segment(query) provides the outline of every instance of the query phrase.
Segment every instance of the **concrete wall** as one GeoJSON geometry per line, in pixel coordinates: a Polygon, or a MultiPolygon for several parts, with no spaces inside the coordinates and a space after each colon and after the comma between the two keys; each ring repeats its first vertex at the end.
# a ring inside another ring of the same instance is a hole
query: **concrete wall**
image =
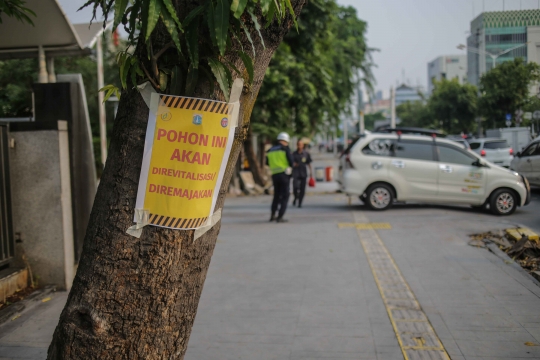
{"type": "Polygon", "coordinates": [[[73,280],[75,267],[70,178],[68,130],[65,120],[41,125],[39,130],[12,131],[9,136],[15,140],[15,146],[10,152],[10,169],[13,205],[13,226],[16,240],[19,236],[22,241],[17,244],[16,255],[20,265],[22,252],[24,251],[33,274],[40,284],[53,284],[63,289],[69,289],[73,280]]]}

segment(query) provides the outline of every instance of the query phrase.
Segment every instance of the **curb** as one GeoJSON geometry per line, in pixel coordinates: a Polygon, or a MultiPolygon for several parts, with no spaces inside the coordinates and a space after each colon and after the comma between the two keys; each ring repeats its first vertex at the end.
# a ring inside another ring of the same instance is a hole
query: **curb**
{"type": "Polygon", "coordinates": [[[31,310],[40,304],[48,297],[56,291],[56,286],[48,286],[37,290],[32,293],[24,299],[9,306],[1,310],[0,311],[0,326],[7,322],[11,320],[15,320],[23,314],[31,310]]]}
{"type": "Polygon", "coordinates": [[[520,272],[520,273],[524,275],[529,279],[536,285],[540,287],[540,282],[537,280],[518,264],[505,253],[501,250],[499,248],[495,243],[491,242],[487,242],[486,245],[489,250],[495,255],[504,261],[504,262],[520,272]]]}

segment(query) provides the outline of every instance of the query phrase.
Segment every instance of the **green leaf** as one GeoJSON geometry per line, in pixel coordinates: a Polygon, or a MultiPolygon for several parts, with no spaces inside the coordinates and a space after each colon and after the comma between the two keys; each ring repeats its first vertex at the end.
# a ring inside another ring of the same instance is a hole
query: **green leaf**
{"type": "Polygon", "coordinates": [[[206,15],[210,34],[210,36],[212,43],[215,47],[217,47],[216,36],[215,26],[214,17],[214,6],[212,1],[209,1],[209,3],[206,15]]]}
{"type": "Polygon", "coordinates": [[[255,14],[250,10],[248,10],[248,12],[251,18],[254,23],[255,29],[256,29],[261,40],[261,42],[263,46],[264,49],[265,47],[264,40],[260,31],[261,27],[255,14]]]}
{"type": "Polygon", "coordinates": [[[114,92],[117,96],[119,100],[120,98],[120,93],[119,89],[115,86],[111,84],[109,84],[98,90],[100,92],[105,92],[103,103],[109,99],[114,92]]]}
{"type": "Polygon", "coordinates": [[[132,64],[129,58],[128,59],[129,55],[126,51],[121,59],[120,70],[120,78],[122,86],[125,90],[127,87],[127,76],[129,72],[129,70],[132,64]]]}
{"type": "Polygon", "coordinates": [[[253,84],[254,72],[254,68],[252,59],[244,52],[243,51],[239,51],[239,55],[243,62],[246,69],[248,73],[249,79],[249,84],[253,84]]]}
{"type": "Polygon", "coordinates": [[[213,58],[209,58],[208,61],[209,66],[217,81],[222,91],[226,101],[229,101],[229,94],[232,81],[232,76],[228,68],[219,61],[213,58]]]}
{"type": "Polygon", "coordinates": [[[182,78],[183,73],[182,68],[178,66],[174,66],[171,70],[171,78],[169,90],[169,94],[172,95],[182,95],[182,89],[184,89],[183,82],[183,76],[182,78]]]}
{"type": "Polygon", "coordinates": [[[114,13],[113,32],[121,22],[128,4],[128,0],[116,0],[114,6],[114,13]]]}
{"type": "Polygon", "coordinates": [[[160,89],[161,91],[165,91],[167,87],[168,81],[168,76],[164,71],[160,71],[159,74],[159,81],[160,89]]]}
{"type": "Polygon", "coordinates": [[[230,10],[233,12],[233,16],[238,19],[240,19],[240,17],[244,11],[246,6],[247,6],[248,1],[246,0],[233,0],[231,4],[230,10]]]}
{"type": "MultiPolygon", "coordinates": [[[[231,62],[226,60],[227,65],[231,68],[240,76],[242,76],[242,74],[238,68],[231,62]]],[[[232,80],[231,83],[232,85],[232,80]]]]}
{"type": "Polygon", "coordinates": [[[129,40],[133,40],[135,33],[136,26],[136,22],[137,18],[138,18],[142,0],[135,0],[132,7],[130,16],[129,21],[129,25],[131,33],[129,35],[129,40]]]}
{"type": "Polygon", "coordinates": [[[210,93],[213,93],[215,88],[215,80],[213,75],[207,67],[206,65],[202,64],[201,65],[199,69],[204,76],[207,80],[210,85],[210,93]]]}
{"type": "Polygon", "coordinates": [[[178,27],[179,30],[182,30],[182,26],[178,17],[175,9],[173,5],[171,0],[162,0],[164,4],[170,15],[175,22],[178,27]]]}
{"type": "Polygon", "coordinates": [[[241,22],[241,25],[248,40],[250,42],[253,54],[254,57],[256,55],[255,48],[253,41],[251,37],[251,35],[249,31],[245,25],[244,22],[241,22]]]}
{"type": "Polygon", "coordinates": [[[298,33],[298,25],[295,13],[290,0],[283,0],[288,8],[291,15],[297,31],[298,33]]]}
{"type": "Polygon", "coordinates": [[[189,26],[190,22],[204,11],[205,7],[206,6],[200,5],[194,9],[188,14],[184,20],[184,27],[185,27],[189,26]]]}
{"type": "Polygon", "coordinates": [[[192,96],[193,94],[198,81],[198,69],[194,68],[190,65],[188,69],[188,72],[186,82],[186,90],[185,92],[187,96],[192,96]]]}
{"type": "Polygon", "coordinates": [[[191,63],[196,70],[198,68],[199,60],[199,55],[198,42],[200,34],[198,30],[199,28],[199,20],[197,19],[190,23],[186,30],[185,36],[186,38],[186,42],[191,63]]]}
{"type": "Polygon", "coordinates": [[[215,33],[217,45],[220,53],[223,57],[226,47],[229,24],[229,9],[230,7],[229,0],[217,0],[216,6],[214,10],[214,19],[215,33]]]}
{"type": "Polygon", "coordinates": [[[161,14],[161,18],[174,43],[176,47],[178,52],[181,53],[181,46],[178,34],[178,30],[174,21],[168,12],[162,12],[161,14]]]}
{"type": "MultiPolygon", "coordinates": [[[[147,26],[146,25],[145,41],[149,41],[148,40],[156,25],[160,15],[161,11],[161,0],[148,0],[148,17],[146,22],[147,26]]],[[[144,25],[144,18],[143,23],[144,25]]]]}
{"type": "MultiPolygon", "coordinates": [[[[273,0],[261,0],[260,2],[261,10],[264,16],[266,16],[267,15],[271,5],[272,5],[273,0]]],[[[250,9],[250,14],[252,14],[252,12],[250,9]]]]}

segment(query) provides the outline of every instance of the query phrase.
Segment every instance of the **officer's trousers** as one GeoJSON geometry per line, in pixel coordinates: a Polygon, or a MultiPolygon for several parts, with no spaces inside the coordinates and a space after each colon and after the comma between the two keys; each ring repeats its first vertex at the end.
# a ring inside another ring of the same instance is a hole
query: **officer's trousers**
{"type": "Polygon", "coordinates": [[[290,176],[284,173],[281,173],[272,175],[272,179],[274,188],[274,195],[271,210],[272,216],[277,212],[279,208],[278,218],[282,218],[286,211],[289,197],[290,189],[290,176]]]}

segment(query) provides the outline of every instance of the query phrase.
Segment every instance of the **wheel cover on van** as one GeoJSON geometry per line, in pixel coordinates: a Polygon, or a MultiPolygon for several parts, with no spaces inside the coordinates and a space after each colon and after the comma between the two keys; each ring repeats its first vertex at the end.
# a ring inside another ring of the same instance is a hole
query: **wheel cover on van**
{"type": "Polygon", "coordinates": [[[496,199],[496,204],[497,210],[501,213],[507,213],[511,211],[513,209],[514,205],[514,197],[510,194],[508,192],[504,192],[500,194],[499,194],[496,199]]]}
{"type": "Polygon", "coordinates": [[[390,204],[392,197],[392,196],[388,189],[382,187],[378,187],[371,192],[369,201],[372,206],[376,208],[381,209],[386,207],[390,204]]]}

